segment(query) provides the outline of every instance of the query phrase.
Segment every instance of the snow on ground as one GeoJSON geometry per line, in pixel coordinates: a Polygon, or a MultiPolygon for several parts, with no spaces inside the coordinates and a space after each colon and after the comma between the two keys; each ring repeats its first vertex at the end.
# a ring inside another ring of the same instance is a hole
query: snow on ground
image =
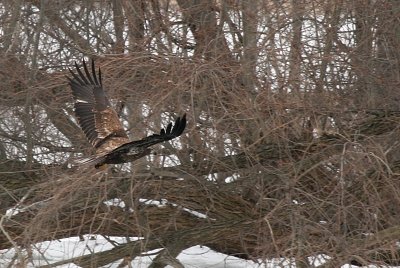
{"type": "MultiPolygon", "coordinates": [[[[107,250],[113,248],[113,245],[107,241],[104,237],[88,235],[84,237],[84,241],[80,241],[78,237],[75,237],[53,241],[48,241],[36,244],[33,249],[32,260],[27,267],[34,268],[75,257],[81,256],[85,254],[107,250]]],[[[187,268],[264,268],[283,267],[281,268],[292,267],[289,262],[282,259],[278,259],[270,260],[263,264],[258,264],[252,261],[248,261],[216,252],[204,246],[194,246],[183,251],[178,257],[182,264],[187,268]]],[[[132,267],[139,268],[147,268],[156,256],[151,254],[149,251],[147,256],[135,258],[132,262],[132,267]]],[[[15,256],[15,249],[0,251],[0,267],[7,267],[15,256]]],[[[109,237],[117,243],[125,243],[127,239],[119,237],[109,237]]],[[[77,268],[80,267],[73,264],[65,264],[56,267],[63,268],[77,268]]],[[[102,267],[107,268],[116,268],[120,262],[118,262],[102,267]]],[[[341,268],[349,268],[353,266],[346,265],[341,268]]],[[[131,238],[132,241],[138,238],[131,238]]],[[[159,252],[156,249],[154,253],[159,252]]]]}
{"type": "MultiPolygon", "coordinates": [[[[32,263],[28,263],[28,267],[37,267],[79,256],[93,252],[97,252],[114,248],[105,238],[98,236],[85,236],[84,241],[80,241],[78,237],[76,237],[54,241],[48,241],[36,244],[33,252],[32,263]]],[[[202,268],[206,267],[215,268],[243,268],[264,267],[266,266],[260,266],[254,262],[242,260],[238,258],[215,252],[207,247],[195,246],[182,252],[178,257],[185,267],[192,268],[202,268]]],[[[133,259],[132,267],[145,268],[149,266],[156,255],[151,255],[133,259]]],[[[6,267],[11,261],[15,254],[15,250],[4,250],[0,251],[0,267],[6,267]]],[[[118,243],[122,243],[126,242],[126,238],[114,237],[110,237],[118,243]]],[[[64,268],[71,268],[80,267],[73,264],[64,264],[57,267],[64,268]]],[[[103,267],[116,268],[119,262],[109,265],[103,267]]],[[[130,240],[137,240],[135,237],[130,240]]],[[[157,249],[154,253],[158,253],[157,249]]]]}

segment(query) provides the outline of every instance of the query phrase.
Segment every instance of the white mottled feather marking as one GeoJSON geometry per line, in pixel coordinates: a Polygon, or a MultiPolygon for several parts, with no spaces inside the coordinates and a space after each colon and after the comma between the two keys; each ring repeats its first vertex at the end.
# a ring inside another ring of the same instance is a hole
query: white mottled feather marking
{"type": "Polygon", "coordinates": [[[89,102],[84,100],[78,99],[75,101],[78,103],[87,103],[89,102]]]}

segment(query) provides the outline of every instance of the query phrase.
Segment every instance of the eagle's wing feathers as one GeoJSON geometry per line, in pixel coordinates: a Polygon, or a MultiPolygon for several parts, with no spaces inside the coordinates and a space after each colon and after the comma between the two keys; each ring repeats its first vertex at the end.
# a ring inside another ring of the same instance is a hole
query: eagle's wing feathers
{"type": "Polygon", "coordinates": [[[70,70],[73,78],[69,78],[70,84],[75,101],[74,107],[78,122],[90,143],[99,151],[109,151],[129,141],[116,112],[112,107],[103,89],[100,68],[98,77],[97,78],[94,62],[92,59],[92,73],[90,73],[85,61],[83,61],[83,73],[76,62],[75,65],[77,74],[70,70]]]}
{"type": "Polygon", "coordinates": [[[183,132],[186,126],[186,114],[185,114],[181,117],[183,118],[178,117],[175,122],[174,126],[172,128],[172,123],[168,124],[166,129],[161,129],[160,133],[158,134],[153,134],[138,141],[137,140],[137,145],[143,147],[148,147],[162,142],[171,140],[181,135],[183,132]]]}
{"type": "Polygon", "coordinates": [[[146,148],[151,146],[162,142],[171,140],[181,135],[186,127],[186,113],[181,117],[177,118],[174,125],[172,127],[172,123],[169,123],[165,129],[161,129],[159,134],[153,134],[144,138],[140,140],[133,141],[125,144],[115,149],[114,151],[118,151],[123,150],[134,147],[139,148],[146,148]]]}

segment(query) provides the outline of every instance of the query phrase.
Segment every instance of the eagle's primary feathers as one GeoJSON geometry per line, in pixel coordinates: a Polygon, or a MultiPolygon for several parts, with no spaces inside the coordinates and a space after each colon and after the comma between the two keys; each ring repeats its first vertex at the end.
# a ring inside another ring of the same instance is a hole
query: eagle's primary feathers
{"type": "Polygon", "coordinates": [[[75,65],[77,73],[69,69],[73,78],[68,77],[74,100],[75,115],[81,128],[89,141],[92,144],[96,151],[95,155],[81,160],[80,163],[88,164],[92,164],[97,168],[105,164],[116,164],[134,161],[151,153],[150,146],[166,141],[174,139],[182,134],[186,126],[186,114],[176,119],[174,125],[170,122],[165,129],[161,129],[160,134],[153,134],[140,140],[133,141],[129,141],[128,137],[116,112],[112,107],[108,98],[103,89],[100,67],[96,76],[94,61],[92,59],[91,69],[91,73],[83,60],[83,72],[76,62],[75,65]]]}

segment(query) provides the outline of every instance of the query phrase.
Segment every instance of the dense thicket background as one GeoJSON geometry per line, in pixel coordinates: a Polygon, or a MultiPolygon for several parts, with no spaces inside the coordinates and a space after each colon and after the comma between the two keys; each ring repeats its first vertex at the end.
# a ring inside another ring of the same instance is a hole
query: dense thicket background
{"type": "MultiPolygon", "coordinates": [[[[400,94],[400,2],[396,0],[295,0],[291,1],[245,0],[150,0],[59,1],[39,0],[1,0],[0,6],[0,248],[28,248],[36,242],[86,234],[144,237],[140,240],[120,245],[111,251],[71,260],[82,267],[96,267],[121,259],[127,260],[151,249],[165,248],[151,267],[162,267],[167,263],[180,267],[173,258],[185,248],[200,244],[221,252],[255,260],[284,257],[295,262],[298,267],[313,267],[306,257],[324,253],[330,258],[325,267],[338,267],[343,264],[400,263],[396,242],[400,239],[400,156],[399,152],[400,94]],[[102,69],[104,84],[132,138],[140,138],[155,131],[184,112],[188,114],[189,123],[186,132],[178,141],[156,147],[158,154],[132,164],[116,166],[105,171],[70,166],[72,157],[91,154],[91,149],[74,120],[70,92],[65,76],[67,68],[83,58],[93,58],[102,69]],[[165,204],[160,207],[144,200],[157,200],[165,204]],[[10,209],[20,209],[20,213],[10,216],[10,209]]],[[[22,266],[30,259],[19,251],[16,261],[22,266]]]]}

